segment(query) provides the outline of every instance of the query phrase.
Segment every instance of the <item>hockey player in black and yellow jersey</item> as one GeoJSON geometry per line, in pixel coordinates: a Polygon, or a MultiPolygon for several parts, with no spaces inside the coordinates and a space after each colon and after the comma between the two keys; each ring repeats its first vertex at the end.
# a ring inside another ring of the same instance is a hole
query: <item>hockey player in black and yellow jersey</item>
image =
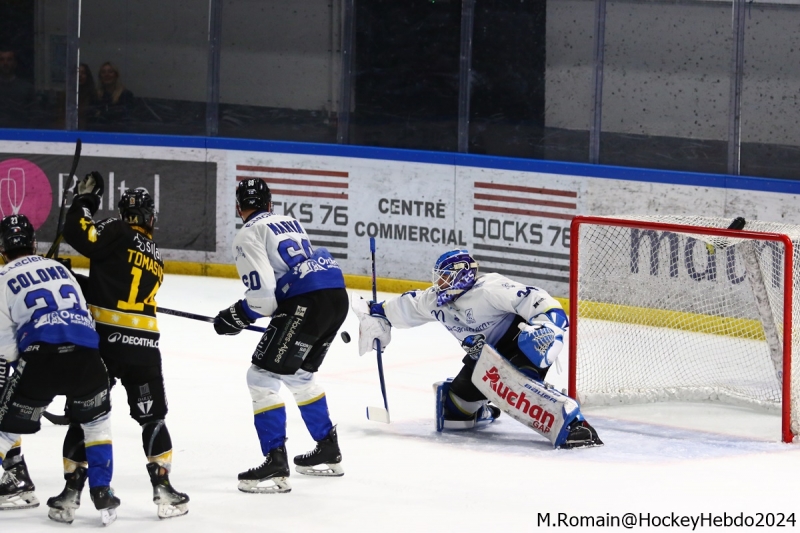
{"type": "MultiPolygon", "coordinates": [[[[100,353],[108,369],[109,375],[121,381],[127,392],[130,416],[141,425],[143,445],[153,489],[153,500],[158,506],[159,518],[169,518],[186,514],[189,497],[173,488],[168,477],[171,470],[172,444],[165,420],[168,410],[163,378],[156,313],[156,294],[163,280],[163,261],[152,235],[156,218],[155,203],[145,188],[127,189],[118,203],[120,218],[110,218],[95,223],[93,217],[100,205],[104,189],[103,178],[98,172],[92,172],[79,181],[75,198],[67,214],[64,227],[64,240],[77,251],[90,259],[89,277],[82,285],[100,337],[100,353]]],[[[86,460],[82,450],[83,433],[79,426],[72,424],[63,443],[66,487],[82,487],[82,481],[72,479],[74,473],[86,460]]]]}

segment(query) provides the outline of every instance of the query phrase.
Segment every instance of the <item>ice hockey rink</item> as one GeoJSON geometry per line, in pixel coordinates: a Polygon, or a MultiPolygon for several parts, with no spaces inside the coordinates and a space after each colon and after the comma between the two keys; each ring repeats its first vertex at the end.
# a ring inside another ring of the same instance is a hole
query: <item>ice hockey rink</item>
{"type": "MultiPolygon", "coordinates": [[[[167,420],[174,444],[173,484],[191,496],[189,515],[164,521],[158,520],[142,452],[139,426],[129,417],[123,388],[113,390],[114,487],[122,502],[113,531],[211,532],[216,531],[260,532],[447,531],[459,532],[528,531],[538,528],[549,512],[551,529],[584,529],[579,524],[609,524],[631,512],[637,520],[631,529],[677,526],[683,517],[708,520],[681,529],[711,529],[713,517],[742,516],[770,525],[800,509],[800,446],[780,443],[780,417],[739,408],[704,404],[649,405],[589,410],[585,413],[606,445],[600,448],[555,451],[545,439],[506,416],[483,430],[438,434],[434,427],[432,383],[457,373],[463,353],[454,339],[436,323],[410,330],[393,330],[393,339],[383,358],[392,423],[388,425],[366,420],[366,406],[383,406],[374,352],[359,358],[357,350],[358,322],[351,312],[343,328],[354,338],[349,345],[337,337],[317,377],[326,390],[332,417],[338,428],[345,475],[337,479],[291,475],[292,492],[285,494],[248,494],[237,491],[237,473],[262,463],[244,376],[259,333],[244,331],[236,337],[218,337],[208,323],[160,314],[159,321],[164,368],[170,410],[167,420]]],[[[71,527],[48,521],[46,499],[62,490],[61,443],[66,429],[43,421],[42,432],[24,438],[25,455],[42,505],[37,509],[0,512],[0,531],[34,533],[69,528],[74,532],[103,527],[85,489],[83,503],[71,527]]],[[[243,295],[239,280],[167,275],[157,300],[164,307],[212,316],[243,295]]],[[[284,388],[288,417],[289,457],[314,448],[290,394],[284,388]]],[[[547,379],[560,388],[566,385],[566,353],[562,353],[561,373],[552,370],[547,379]]],[[[50,410],[60,412],[63,401],[57,398],[50,410]]],[[[623,529],[621,521],[607,530],[623,529]]]]}

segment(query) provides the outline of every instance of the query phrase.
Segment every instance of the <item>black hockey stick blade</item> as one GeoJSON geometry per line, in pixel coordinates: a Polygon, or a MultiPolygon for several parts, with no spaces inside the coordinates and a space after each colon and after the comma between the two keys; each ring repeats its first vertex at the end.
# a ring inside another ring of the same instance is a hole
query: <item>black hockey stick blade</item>
{"type": "Polygon", "coordinates": [[[81,154],[82,146],[82,142],[79,137],[76,141],[76,146],[71,168],[63,187],[56,235],[52,244],[45,255],[46,258],[58,257],[58,252],[63,236],[63,229],[65,221],[67,196],[70,184],[77,169],[81,154]]]}
{"type": "Polygon", "coordinates": [[[66,415],[56,415],[51,413],[45,410],[42,415],[45,418],[53,424],[56,425],[69,425],[70,421],[66,415]]]}
{"type": "MultiPolygon", "coordinates": [[[[713,243],[707,243],[706,245],[709,255],[714,255],[717,249],[723,249],[728,247],[730,243],[727,239],[721,238],[719,242],[713,243]]],[[[730,224],[727,229],[732,230],[740,230],[744,229],[747,220],[743,217],[736,217],[730,224]]]]}
{"type": "MultiPolygon", "coordinates": [[[[166,308],[158,305],[157,312],[159,313],[206,322],[210,323],[214,323],[214,317],[166,308]]],[[[262,333],[266,332],[266,328],[253,325],[249,325],[243,329],[245,329],[262,333]]]]}

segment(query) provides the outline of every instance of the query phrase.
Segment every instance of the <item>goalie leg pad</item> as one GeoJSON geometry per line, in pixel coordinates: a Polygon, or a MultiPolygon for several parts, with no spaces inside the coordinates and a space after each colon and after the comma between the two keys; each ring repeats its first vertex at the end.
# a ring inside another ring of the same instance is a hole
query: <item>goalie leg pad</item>
{"type": "Polygon", "coordinates": [[[556,447],[563,445],[567,438],[570,424],[575,420],[582,417],[578,403],[573,399],[523,374],[497,352],[494,348],[487,344],[483,348],[472,375],[472,383],[496,406],[516,420],[529,427],[546,438],[556,447]]]}

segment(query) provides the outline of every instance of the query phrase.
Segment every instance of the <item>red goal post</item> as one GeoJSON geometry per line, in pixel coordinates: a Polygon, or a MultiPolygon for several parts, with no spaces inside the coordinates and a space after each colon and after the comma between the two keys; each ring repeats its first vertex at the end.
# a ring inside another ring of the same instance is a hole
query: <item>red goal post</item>
{"type": "Polygon", "coordinates": [[[608,405],[678,400],[718,401],[782,412],[782,440],[789,443],[800,431],[800,375],[791,368],[792,353],[800,347],[800,330],[793,336],[793,324],[799,320],[800,306],[793,306],[793,295],[800,280],[800,226],[749,220],[743,230],[728,229],[732,219],[688,216],[576,216],[571,223],[569,394],[584,405],[608,405]]]}

